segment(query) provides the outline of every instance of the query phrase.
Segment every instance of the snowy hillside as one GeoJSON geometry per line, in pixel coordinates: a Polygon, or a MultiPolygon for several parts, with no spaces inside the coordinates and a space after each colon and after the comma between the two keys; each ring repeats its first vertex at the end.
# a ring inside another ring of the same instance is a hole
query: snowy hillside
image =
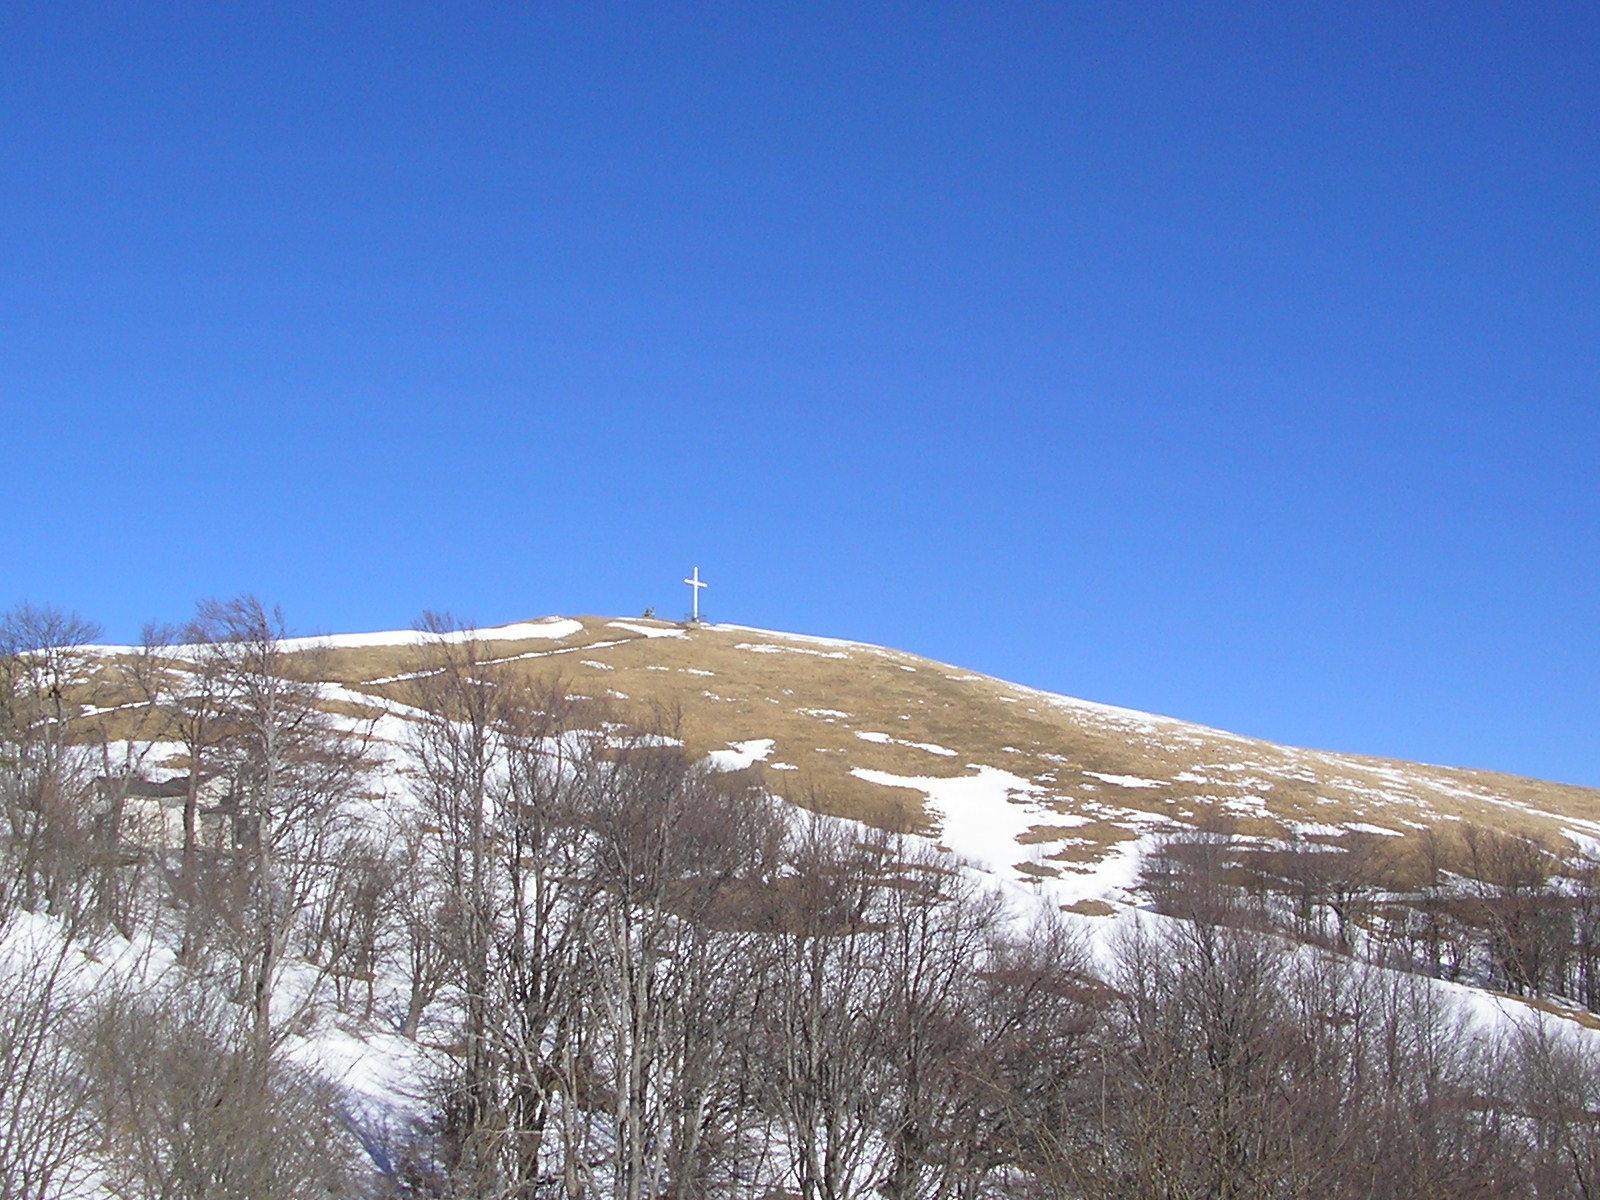
{"type": "MultiPolygon", "coordinates": [[[[1185,722],[1032,690],[884,647],[723,625],[684,626],[644,620],[550,618],[481,632],[507,651],[496,658],[531,678],[552,677],[635,716],[670,708],[690,749],[758,772],[765,786],[794,802],[881,824],[906,823],[1005,879],[1027,884],[1064,903],[1090,899],[1129,901],[1138,857],[1156,835],[1226,817],[1244,834],[1329,838],[1346,831],[1403,839],[1443,823],[1475,822],[1530,834],[1575,851],[1600,840],[1600,791],[1495,774],[1289,748],[1185,722]]],[[[392,650],[415,640],[413,633],[328,638],[327,677],[374,702],[404,701],[406,679],[393,671],[392,650]]]]}
{"type": "Polygon", "coordinates": [[[882,647],[737,627],[579,617],[499,627],[286,638],[252,601],[204,611],[189,640],[142,648],[62,643],[0,658],[0,763],[5,775],[0,1101],[14,1106],[0,1171],[35,1180],[27,1196],[555,1195],[640,1200],[696,1187],[706,1195],[937,1199],[973,1188],[993,1195],[1146,1196],[1175,1165],[1148,1160],[1147,1136],[1204,1175],[1226,1130],[1161,1125],[1211,1104],[1214,1066],[1191,1056],[1238,1017],[1202,997],[1250,1008],[1260,1096],[1294,1095],[1301,1124],[1283,1132],[1279,1099],[1261,1111],[1260,1171],[1294,1194],[1341,1194],[1295,1177],[1296,1163],[1345,1152],[1322,1142],[1326,1111],[1378,1114],[1355,1153],[1434,1173],[1395,1195],[1464,1195],[1451,1158],[1466,1143],[1507,1180],[1567,1179],[1518,1129],[1540,1128],[1600,1153],[1583,1072],[1600,980],[1600,793],[1564,785],[1275,746],[1175,720],[1038,692],[882,647]],[[1437,1145],[1435,1101],[1413,1090],[1428,1055],[1459,1093],[1480,1096],[1437,1145]],[[1533,1085],[1578,1089],[1560,1112],[1527,1106],[1533,1085]],[[1411,1114],[1418,1142],[1389,1144],[1399,1108],[1411,1114]],[[1401,1039],[1408,1068],[1376,1065],[1401,1039]]]}

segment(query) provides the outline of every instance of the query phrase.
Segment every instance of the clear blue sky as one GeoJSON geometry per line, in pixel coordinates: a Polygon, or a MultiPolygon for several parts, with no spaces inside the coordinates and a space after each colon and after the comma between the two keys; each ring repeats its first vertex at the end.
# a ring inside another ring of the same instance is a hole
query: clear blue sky
{"type": "Polygon", "coordinates": [[[255,591],[307,633],[405,626],[427,606],[490,624],[545,613],[687,612],[686,572],[701,567],[710,618],[882,642],[1030,684],[1303,745],[1481,766],[1600,786],[1600,10],[1593,3],[1079,4],[21,3],[0,10],[0,608],[25,599],[79,610],[125,641],[148,619],[183,619],[198,597],[255,591]]]}

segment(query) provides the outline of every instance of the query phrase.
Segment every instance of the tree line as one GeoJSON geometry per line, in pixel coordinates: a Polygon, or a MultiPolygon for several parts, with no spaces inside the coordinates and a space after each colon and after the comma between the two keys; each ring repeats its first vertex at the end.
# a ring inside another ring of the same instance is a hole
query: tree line
{"type": "Polygon", "coordinates": [[[1200,912],[1225,923],[1270,930],[1378,965],[1600,1013],[1600,859],[1543,843],[1526,834],[1464,822],[1426,829],[1407,839],[1359,830],[1272,842],[1241,835],[1229,822],[1215,820],[1169,839],[1146,859],[1145,886],[1161,911],[1186,918],[1200,912]]]}
{"type": "Polygon", "coordinates": [[[1198,839],[1151,861],[1151,890],[1174,916],[1146,915],[1097,947],[1057,912],[1022,917],[973,874],[915,837],[810,814],[776,800],[748,773],[715,773],[685,751],[670,713],[642,724],[519,673],[445,618],[428,617],[406,679],[385,685],[406,732],[380,737],[375,708],[322,686],[316,652],[286,653],[282,617],[244,598],[203,605],[182,629],[153,630],[140,652],[112,657],[91,650],[93,627],[53,611],[16,609],[0,620],[0,917],[6,932],[0,982],[0,1196],[45,1200],[87,1189],[126,1198],[373,1196],[681,1200],[697,1197],[940,1200],[1586,1196],[1600,1183],[1600,1069],[1562,1022],[1531,1020],[1510,1032],[1474,1024],[1426,977],[1379,968],[1242,918],[1231,842],[1198,839]],[[338,1019],[389,1030],[419,1045],[428,1068],[410,1115],[367,1113],[293,1055],[303,1032],[338,1019]],[[181,750],[179,775],[158,779],[151,744],[181,750]]]}

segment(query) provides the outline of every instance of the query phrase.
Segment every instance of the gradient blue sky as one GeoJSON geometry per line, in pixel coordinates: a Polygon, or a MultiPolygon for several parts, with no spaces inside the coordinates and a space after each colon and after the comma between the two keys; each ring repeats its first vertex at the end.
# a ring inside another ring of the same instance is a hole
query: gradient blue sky
{"type": "Polygon", "coordinates": [[[701,567],[710,618],[885,643],[1034,685],[1304,745],[1481,766],[1600,786],[1600,227],[1600,8],[1591,3],[1033,4],[21,3],[0,7],[0,599],[74,607],[126,641],[149,619],[183,619],[198,597],[255,591],[305,633],[405,627],[427,606],[490,624],[541,614],[687,612],[687,570],[701,567]]]}

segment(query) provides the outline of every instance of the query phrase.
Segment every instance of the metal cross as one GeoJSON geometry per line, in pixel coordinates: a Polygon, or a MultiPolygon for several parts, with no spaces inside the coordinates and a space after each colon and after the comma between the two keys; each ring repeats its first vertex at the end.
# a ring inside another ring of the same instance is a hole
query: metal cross
{"type": "Polygon", "coordinates": [[[700,580],[698,574],[698,567],[693,568],[692,577],[683,581],[692,588],[693,608],[692,621],[699,623],[698,606],[699,591],[709,585],[700,580]]]}

